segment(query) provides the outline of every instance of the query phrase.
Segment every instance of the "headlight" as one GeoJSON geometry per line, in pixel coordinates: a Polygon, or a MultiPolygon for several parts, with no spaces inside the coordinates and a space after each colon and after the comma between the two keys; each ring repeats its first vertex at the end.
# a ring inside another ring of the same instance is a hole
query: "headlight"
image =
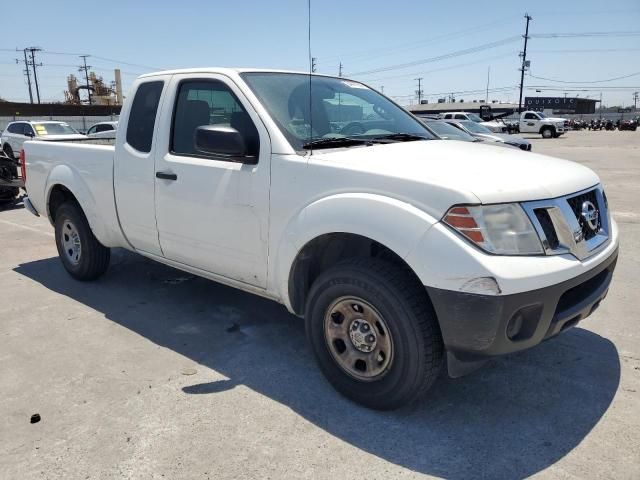
{"type": "Polygon", "coordinates": [[[497,204],[493,205],[469,206],[455,206],[450,209],[443,218],[443,222],[450,226],[480,248],[490,253],[504,255],[530,255],[543,254],[544,252],[541,242],[531,222],[519,204],[497,204]]]}

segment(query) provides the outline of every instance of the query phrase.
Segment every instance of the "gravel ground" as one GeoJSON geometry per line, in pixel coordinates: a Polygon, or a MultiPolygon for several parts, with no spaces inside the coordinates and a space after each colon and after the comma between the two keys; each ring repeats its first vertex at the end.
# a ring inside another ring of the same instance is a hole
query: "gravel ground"
{"type": "Polygon", "coordinates": [[[276,304],[152,262],[129,252],[115,251],[108,274],[95,283],[76,283],[64,272],[57,258],[52,231],[46,220],[32,216],[21,207],[0,211],[0,408],[0,479],[62,478],[69,479],[332,478],[416,478],[426,476],[453,478],[543,478],[640,479],[640,316],[634,302],[640,289],[640,132],[571,132],[558,139],[543,140],[532,136],[533,151],[571,159],[597,170],[604,182],[613,214],[620,226],[622,242],[618,267],[608,297],[595,314],[564,334],[529,351],[496,360],[470,376],[458,380],[441,379],[428,398],[417,406],[390,413],[371,412],[347,401],[334,392],[316,368],[305,341],[302,322],[276,304]],[[33,413],[40,413],[41,422],[30,424],[33,413]]]}

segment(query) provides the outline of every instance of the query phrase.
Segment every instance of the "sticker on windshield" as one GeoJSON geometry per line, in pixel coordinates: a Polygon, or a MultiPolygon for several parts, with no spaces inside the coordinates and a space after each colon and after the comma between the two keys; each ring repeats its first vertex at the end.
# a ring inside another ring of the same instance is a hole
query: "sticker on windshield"
{"type": "Polygon", "coordinates": [[[362,84],[355,82],[344,80],[342,82],[343,84],[352,88],[367,89],[368,89],[368,87],[362,84]]]}
{"type": "Polygon", "coordinates": [[[46,135],[47,133],[47,131],[44,125],[40,124],[35,124],[34,127],[38,135],[46,135]]]}

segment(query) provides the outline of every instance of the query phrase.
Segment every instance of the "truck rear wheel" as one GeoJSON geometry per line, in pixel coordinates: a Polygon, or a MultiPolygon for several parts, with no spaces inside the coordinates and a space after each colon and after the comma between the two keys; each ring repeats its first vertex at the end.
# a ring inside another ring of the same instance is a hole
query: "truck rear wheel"
{"type": "Polygon", "coordinates": [[[66,202],[59,207],[55,214],[55,230],[56,244],[60,258],[64,267],[71,276],[78,280],[84,281],[93,280],[100,276],[107,270],[110,259],[110,249],[103,246],[95,237],[81,208],[74,202],[66,202]]]}
{"type": "Polygon", "coordinates": [[[443,343],[435,314],[424,289],[409,272],[391,263],[368,258],[345,261],[324,271],[311,286],[306,307],[305,318],[307,336],[322,371],[331,384],[341,393],[352,400],[371,408],[385,410],[394,409],[419,399],[436,380],[443,362],[443,343]]]}
{"type": "Polygon", "coordinates": [[[555,133],[555,129],[554,129],[551,127],[545,127],[541,130],[541,134],[543,138],[548,139],[553,137],[555,133]]]}

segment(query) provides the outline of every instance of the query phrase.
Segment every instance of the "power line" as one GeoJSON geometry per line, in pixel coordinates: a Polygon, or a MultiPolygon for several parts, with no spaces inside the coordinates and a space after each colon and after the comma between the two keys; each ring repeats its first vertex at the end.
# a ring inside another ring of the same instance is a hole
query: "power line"
{"type": "Polygon", "coordinates": [[[517,41],[520,37],[516,36],[512,36],[497,41],[484,44],[478,46],[452,52],[442,55],[425,59],[418,60],[410,62],[382,67],[375,69],[352,73],[349,75],[354,76],[400,69],[447,59],[469,54],[493,48],[517,41]]]}
{"type": "Polygon", "coordinates": [[[470,34],[492,29],[496,25],[503,25],[515,17],[512,15],[483,25],[451,32],[422,40],[407,42],[384,48],[368,49],[355,52],[324,57],[320,58],[319,65],[328,60],[349,58],[351,63],[357,63],[379,57],[391,55],[399,51],[414,50],[412,49],[422,48],[427,45],[444,42],[452,38],[459,38],[470,34]]]}
{"type": "Polygon", "coordinates": [[[605,83],[617,80],[628,78],[635,76],[640,75],[640,72],[636,72],[634,73],[608,79],[588,81],[568,81],[549,78],[537,76],[530,74],[530,77],[559,83],[576,84],[588,84],[605,83]]]}
{"type": "Polygon", "coordinates": [[[531,37],[534,38],[564,38],[587,37],[599,37],[634,36],[640,35],[640,31],[611,31],[609,32],[574,32],[552,33],[548,33],[532,34],[531,37]]]}

